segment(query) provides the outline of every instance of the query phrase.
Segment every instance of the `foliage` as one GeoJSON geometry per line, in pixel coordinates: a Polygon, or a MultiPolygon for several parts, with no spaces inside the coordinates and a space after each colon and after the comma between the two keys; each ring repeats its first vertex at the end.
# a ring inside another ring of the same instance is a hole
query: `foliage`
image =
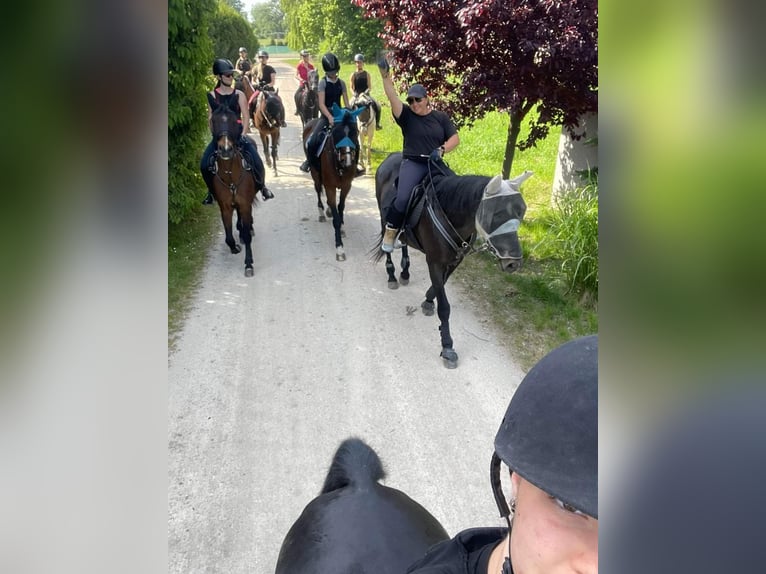
{"type": "Polygon", "coordinates": [[[571,290],[577,293],[588,293],[598,299],[598,186],[596,172],[592,171],[590,183],[584,187],[564,194],[560,196],[550,213],[543,217],[541,223],[549,227],[540,245],[539,253],[547,251],[551,257],[561,261],[561,269],[571,290]]]}
{"type": "Polygon", "coordinates": [[[200,200],[204,184],[199,173],[199,162],[204,135],[207,130],[205,101],[206,79],[212,59],[211,42],[206,32],[209,20],[215,9],[215,0],[170,0],[168,6],[168,197],[168,217],[171,222],[180,222],[200,200]]]}
{"type": "Polygon", "coordinates": [[[469,125],[493,109],[509,112],[510,120],[503,172],[506,177],[510,171],[515,147],[526,149],[547,136],[551,124],[574,128],[583,113],[597,111],[598,64],[597,59],[597,0],[507,2],[503,0],[436,0],[429,2],[413,2],[409,0],[351,0],[364,9],[366,16],[385,22],[382,38],[392,57],[401,82],[422,82],[459,125],[469,125]],[[536,114],[527,136],[517,144],[521,122],[534,107],[536,114]]]}
{"type": "Polygon", "coordinates": [[[245,6],[242,0],[222,0],[226,5],[232,8],[239,13],[244,15],[244,10],[245,6]]]}
{"type": "Polygon", "coordinates": [[[383,26],[377,21],[364,18],[362,9],[353,4],[350,0],[281,0],[281,4],[285,13],[289,28],[288,37],[288,44],[295,49],[307,48],[315,54],[319,54],[330,51],[336,54],[341,61],[350,61],[356,53],[363,53],[371,59],[378,53],[382,45],[378,36],[383,26]]]}
{"type": "Polygon", "coordinates": [[[280,6],[280,0],[268,0],[270,1],[258,4],[253,6],[250,13],[254,31],[258,38],[279,38],[283,37],[286,30],[286,26],[285,15],[280,6]]]}
{"type": "Polygon", "coordinates": [[[216,11],[211,20],[209,28],[209,34],[213,44],[213,52],[215,57],[226,58],[234,62],[238,57],[238,50],[240,46],[246,47],[250,56],[259,48],[258,39],[250,25],[241,12],[237,11],[222,0],[219,0],[216,11]]]}

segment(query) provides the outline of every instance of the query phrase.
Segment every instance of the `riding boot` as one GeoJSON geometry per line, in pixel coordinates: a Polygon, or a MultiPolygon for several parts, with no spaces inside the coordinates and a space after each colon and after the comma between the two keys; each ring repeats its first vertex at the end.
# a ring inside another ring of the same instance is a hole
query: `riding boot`
{"type": "Polygon", "coordinates": [[[387,222],[385,229],[383,238],[381,246],[382,251],[388,253],[392,253],[394,250],[394,244],[400,230],[396,227],[392,227],[387,222]]]}
{"type": "Polygon", "coordinates": [[[264,201],[274,198],[274,194],[264,185],[261,190],[261,193],[264,201]]]}
{"type": "Polygon", "coordinates": [[[397,241],[404,218],[404,214],[400,211],[392,204],[389,209],[387,215],[387,220],[385,228],[384,235],[381,246],[382,251],[388,253],[392,253],[395,248],[401,247],[401,243],[397,241]]]}
{"type": "Polygon", "coordinates": [[[310,167],[309,160],[307,159],[300,165],[299,169],[303,172],[304,172],[308,173],[310,171],[310,167]]]}
{"type": "Polygon", "coordinates": [[[213,203],[214,199],[212,193],[208,190],[206,198],[202,201],[203,206],[204,205],[209,205],[213,203]]]}

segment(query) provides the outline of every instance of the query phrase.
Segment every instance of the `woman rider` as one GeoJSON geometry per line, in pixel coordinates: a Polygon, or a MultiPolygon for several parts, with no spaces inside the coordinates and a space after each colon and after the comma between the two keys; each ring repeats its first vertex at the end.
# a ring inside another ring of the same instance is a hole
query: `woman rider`
{"type": "MultiPolygon", "coordinates": [[[[261,49],[258,53],[259,62],[255,69],[257,82],[256,89],[263,90],[267,90],[273,92],[279,98],[278,94],[276,94],[275,79],[276,81],[276,70],[268,63],[269,53],[261,49]]],[[[284,115],[284,106],[282,106],[282,115],[279,119],[281,127],[287,127],[284,115]]]]}
{"type": "MultiPolygon", "coordinates": [[[[264,201],[274,197],[271,191],[267,189],[264,181],[259,181],[257,174],[265,174],[262,161],[253,142],[247,135],[249,131],[249,122],[247,116],[248,107],[244,93],[233,87],[234,80],[233,75],[235,68],[228,59],[215,59],[213,66],[213,74],[218,78],[215,88],[207,94],[208,104],[208,122],[212,132],[211,124],[213,109],[220,105],[225,104],[241,119],[237,121],[242,127],[242,131],[238,137],[238,146],[243,149],[247,161],[251,166],[251,171],[256,181],[256,188],[260,188],[264,201]]],[[[208,189],[207,197],[203,200],[203,204],[213,204],[214,156],[216,142],[211,139],[203,154],[200,166],[201,172],[208,189]]]]}

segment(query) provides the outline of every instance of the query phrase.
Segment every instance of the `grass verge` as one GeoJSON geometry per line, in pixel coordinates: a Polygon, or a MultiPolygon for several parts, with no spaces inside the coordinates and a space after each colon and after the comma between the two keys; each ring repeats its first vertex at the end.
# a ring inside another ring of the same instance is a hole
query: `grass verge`
{"type": "Polygon", "coordinates": [[[216,205],[201,206],[181,224],[168,223],[168,317],[169,351],[173,350],[179,332],[193,299],[192,295],[198,286],[205,265],[210,252],[210,247],[220,221],[220,213],[216,205]]]}

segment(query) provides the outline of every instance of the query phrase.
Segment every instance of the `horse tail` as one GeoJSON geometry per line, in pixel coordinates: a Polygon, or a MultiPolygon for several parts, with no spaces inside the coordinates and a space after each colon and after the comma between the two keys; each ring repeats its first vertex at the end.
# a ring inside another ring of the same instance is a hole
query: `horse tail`
{"type": "Polygon", "coordinates": [[[377,263],[383,258],[386,253],[382,251],[381,247],[383,240],[384,233],[382,229],[373,247],[369,250],[368,254],[372,263],[377,263]]]}
{"type": "Polygon", "coordinates": [[[386,476],[380,460],[376,452],[359,438],[349,438],[342,442],[335,454],[321,492],[323,494],[349,486],[356,488],[372,486],[379,480],[386,476]]]}

